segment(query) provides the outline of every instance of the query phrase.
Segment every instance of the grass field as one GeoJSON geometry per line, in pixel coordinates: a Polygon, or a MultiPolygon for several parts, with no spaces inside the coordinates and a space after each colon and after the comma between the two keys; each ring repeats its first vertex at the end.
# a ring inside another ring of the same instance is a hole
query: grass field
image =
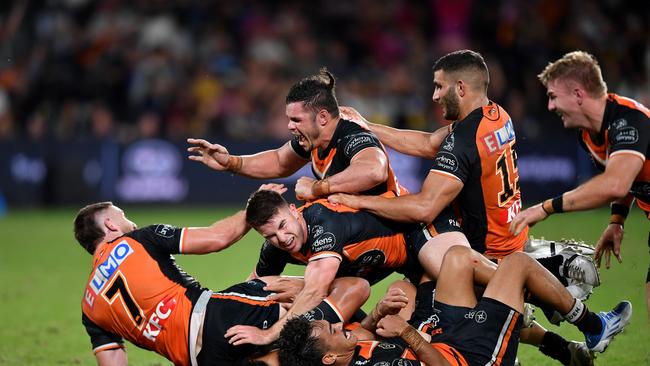
{"type": "MultiPolygon", "coordinates": [[[[89,273],[91,257],[73,240],[71,223],[76,210],[57,209],[53,210],[15,210],[0,219],[0,232],[2,236],[0,263],[0,306],[4,326],[0,330],[0,365],[90,365],[95,363],[88,338],[80,322],[80,305],[84,283],[89,273]]],[[[650,259],[646,242],[650,226],[637,209],[631,213],[626,226],[622,265],[616,264],[609,270],[601,270],[602,284],[587,302],[590,308],[597,310],[609,309],[621,299],[626,298],[634,304],[633,321],[604,354],[598,356],[597,365],[650,365],[650,329],[646,312],[644,280],[650,259]]],[[[255,264],[261,240],[257,233],[249,233],[241,242],[224,252],[203,256],[178,256],[178,261],[182,267],[208,287],[218,290],[245,279],[255,264]]],[[[595,243],[608,219],[608,212],[602,211],[557,215],[533,228],[532,234],[550,239],[573,238],[595,243]]],[[[182,226],[204,226],[234,211],[221,208],[125,208],[130,218],[141,226],[161,222],[182,226]]],[[[131,365],[167,365],[167,361],[161,357],[131,345],[127,348],[131,365]]],[[[544,357],[533,347],[522,345],[519,353],[523,366],[560,364],[544,357]]],[[[548,327],[570,338],[582,340],[581,334],[572,327],[564,325],[560,328],[552,326],[548,327]]],[[[374,287],[367,308],[383,295],[388,279],[374,287]]],[[[300,268],[290,268],[290,274],[299,274],[300,268]]],[[[544,316],[538,311],[538,318],[544,316]]]]}

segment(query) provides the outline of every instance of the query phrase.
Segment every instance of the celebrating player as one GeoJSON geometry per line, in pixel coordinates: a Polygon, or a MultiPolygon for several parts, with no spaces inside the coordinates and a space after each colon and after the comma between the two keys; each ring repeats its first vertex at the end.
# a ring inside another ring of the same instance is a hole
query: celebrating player
{"type": "MultiPolygon", "coordinates": [[[[247,324],[266,328],[282,317],[286,311],[279,303],[265,299],[272,293],[263,289],[273,278],[263,278],[235,285],[216,293],[206,289],[176,265],[173,254],[202,254],[219,251],[231,245],[248,231],[243,210],[208,227],[196,228],[178,228],[167,225],[153,225],[139,229],[125,215],[123,211],[108,201],[87,206],[80,210],[74,222],[75,238],[93,257],[93,267],[86,286],[82,306],[82,321],[90,337],[98,364],[104,366],[127,365],[127,358],[123,338],[141,347],[158,353],[178,365],[216,365],[241,359],[253,354],[255,347],[230,344],[224,336],[229,328],[237,324],[247,324]]],[[[346,319],[366,300],[369,293],[368,283],[364,280],[346,278],[333,285],[329,300],[318,306],[325,318],[334,314],[329,320],[346,319]]]]}
{"type": "Polygon", "coordinates": [[[191,154],[188,159],[199,161],[213,169],[220,171],[228,171],[245,176],[257,178],[274,178],[290,176],[311,160],[313,173],[318,178],[301,177],[296,184],[295,191],[297,197],[302,200],[310,200],[337,192],[398,195],[403,192],[390,166],[386,152],[374,134],[357,124],[340,118],[338,103],[335,94],[335,78],[328,70],[322,69],[319,74],[305,78],[292,86],[286,98],[286,115],[289,120],[288,128],[295,137],[278,149],[265,151],[252,155],[241,156],[231,155],[225,147],[199,139],[187,139],[193,146],[187,149],[191,154]]]}
{"type": "MultiPolygon", "coordinates": [[[[608,269],[612,252],[621,263],[620,249],[623,236],[623,225],[634,199],[650,220],[650,164],[647,159],[650,149],[650,110],[636,101],[608,92],[597,61],[592,55],[582,51],[575,51],[567,54],[547,66],[538,77],[547,90],[549,110],[558,114],[561,118],[565,128],[578,128],[581,146],[591,155],[595,164],[603,172],[578,187],[555,198],[544,201],[521,212],[511,223],[511,231],[516,234],[555,213],[585,210],[611,203],[611,218],[597,245],[595,257],[599,266],[603,255],[608,269]]],[[[650,270],[649,266],[646,284],[650,305],[650,270]]],[[[647,241],[650,247],[650,233],[647,241]]]]}

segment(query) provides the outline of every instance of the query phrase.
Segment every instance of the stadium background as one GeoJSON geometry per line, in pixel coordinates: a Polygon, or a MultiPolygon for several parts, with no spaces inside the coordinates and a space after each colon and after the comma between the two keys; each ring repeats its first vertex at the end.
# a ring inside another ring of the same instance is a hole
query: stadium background
{"type": "MultiPolygon", "coordinates": [[[[204,226],[242,206],[246,196],[262,182],[210,170],[185,158],[185,137],[204,137],[223,144],[237,155],[279,146],[289,137],[284,114],[284,95],[292,83],[326,65],[338,78],[337,95],[341,104],[355,107],[371,120],[401,127],[429,130],[444,124],[438,108],[431,103],[431,66],[435,59],[454,49],[471,48],[484,54],[491,72],[490,97],[511,112],[518,138],[519,164],[524,201],[529,204],[573,187],[594,174],[590,161],[577,145],[573,131],[564,131],[558,118],[546,110],[545,91],[535,77],[548,62],[575,48],[591,52],[599,59],[609,89],[650,106],[650,4],[646,2],[602,1],[363,1],[239,1],[53,0],[0,2],[0,231],[2,239],[0,306],[9,324],[0,331],[0,364],[91,364],[89,345],[79,321],[79,301],[89,259],[72,241],[71,222],[76,208],[92,201],[111,200],[127,208],[139,225],[155,222],[204,226]]],[[[648,364],[649,332],[641,286],[648,260],[646,241],[648,223],[636,209],[625,228],[624,264],[603,273],[604,284],[588,303],[603,309],[622,296],[632,298],[636,311],[632,327],[599,359],[608,364],[648,364]]],[[[204,284],[218,290],[245,277],[254,263],[260,237],[250,233],[244,242],[232,250],[208,257],[181,259],[181,263],[204,284]]],[[[532,234],[549,238],[574,237],[595,243],[608,217],[605,210],[590,213],[561,215],[535,227],[532,234]]],[[[416,191],[430,163],[393,153],[391,158],[401,182],[416,191]]],[[[161,358],[130,348],[132,364],[158,364],[161,358]]],[[[529,347],[522,347],[524,364],[547,364],[529,347]]],[[[312,174],[307,169],[284,181],[291,187],[297,176],[312,174]]],[[[381,296],[381,285],[372,296],[381,296]]]]}

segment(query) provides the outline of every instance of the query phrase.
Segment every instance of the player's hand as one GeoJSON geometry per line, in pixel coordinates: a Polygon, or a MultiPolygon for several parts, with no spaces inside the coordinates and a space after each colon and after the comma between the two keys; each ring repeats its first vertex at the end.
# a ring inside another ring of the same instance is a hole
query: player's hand
{"type": "Polygon", "coordinates": [[[281,195],[285,193],[288,189],[283,185],[285,184],[273,183],[265,183],[267,184],[262,184],[258,189],[258,191],[265,190],[273,191],[276,192],[281,195]]]}
{"type": "Polygon", "coordinates": [[[405,320],[399,316],[395,315],[389,315],[384,317],[378,322],[376,332],[379,335],[386,338],[391,337],[396,337],[401,335],[405,328],[409,326],[405,320]]]}
{"type": "Polygon", "coordinates": [[[347,106],[339,106],[339,116],[343,119],[351,121],[356,123],[368,130],[370,130],[368,122],[355,108],[347,106]]]}
{"type": "Polygon", "coordinates": [[[275,340],[270,330],[263,330],[253,326],[237,325],[228,329],[224,336],[224,337],[228,339],[229,344],[237,346],[238,345],[246,344],[261,345],[265,345],[269,344],[275,340]]]}
{"type": "Polygon", "coordinates": [[[391,288],[384,296],[376,306],[376,312],[379,317],[398,314],[400,310],[407,306],[409,300],[406,294],[402,289],[396,288],[391,288]]]}
{"type": "Polygon", "coordinates": [[[228,163],[230,158],[230,154],[226,148],[218,144],[213,144],[203,139],[188,138],[187,142],[193,146],[189,147],[187,150],[190,155],[188,155],[189,160],[198,161],[215,170],[219,171],[223,171],[227,170],[228,163]]]}
{"type": "Polygon", "coordinates": [[[267,280],[265,278],[266,285],[263,290],[274,292],[274,294],[267,296],[267,300],[285,303],[292,303],[297,295],[302,289],[304,286],[304,279],[297,277],[277,277],[267,280]]]}
{"type": "Polygon", "coordinates": [[[296,183],[295,190],[296,198],[300,200],[311,201],[317,198],[313,193],[312,190],[313,185],[316,181],[316,179],[309,177],[300,177],[296,183]]]}
{"type": "Polygon", "coordinates": [[[513,235],[517,235],[523,231],[527,226],[532,227],[538,222],[544,220],[548,215],[542,207],[542,203],[533,206],[520,212],[520,213],[515,216],[510,225],[509,230],[513,235]]]}
{"type": "Polygon", "coordinates": [[[608,270],[610,268],[611,254],[613,253],[619,263],[622,263],[620,252],[622,242],[624,234],[623,226],[618,224],[609,224],[602,234],[596,246],[594,257],[598,268],[600,268],[603,254],[605,258],[605,265],[608,270]]]}
{"type": "Polygon", "coordinates": [[[339,204],[355,209],[360,209],[361,199],[359,196],[355,195],[341,193],[337,193],[332,195],[328,196],[328,201],[333,204],[339,204]]]}

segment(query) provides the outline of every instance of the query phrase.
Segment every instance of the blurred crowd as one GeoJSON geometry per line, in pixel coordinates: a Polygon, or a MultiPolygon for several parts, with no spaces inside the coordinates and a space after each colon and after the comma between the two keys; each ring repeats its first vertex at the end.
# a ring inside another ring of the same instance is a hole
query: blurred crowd
{"type": "Polygon", "coordinates": [[[650,105],[650,3],[646,1],[534,0],[530,1],[438,0],[259,1],[155,0],[28,0],[0,3],[0,139],[67,140],[94,138],[126,142],[141,138],[158,137],[177,141],[191,135],[250,141],[287,138],[284,97],[291,84],[325,66],[337,76],[337,94],[340,104],[354,106],[371,120],[406,128],[430,129],[444,123],[437,108],[431,102],[433,60],[455,49],[470,48],[483,53],[491,72],[490,97],[509,111],[520,134],[529,139],[542,139],[561,130],[561,122],[546,110],[545,91],[535,77],[547,63],[569,51],[582,48],[598,57],[610,90],[650,105]]]}

